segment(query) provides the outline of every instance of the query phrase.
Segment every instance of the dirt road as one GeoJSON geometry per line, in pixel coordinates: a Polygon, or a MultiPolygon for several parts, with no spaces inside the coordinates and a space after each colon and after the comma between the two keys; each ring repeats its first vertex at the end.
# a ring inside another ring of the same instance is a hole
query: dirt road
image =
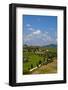
{"type": "Polygon", "coordinates": [[[32,74],[43,74],[47,73],[45,74],[50,73],[57,73],[57,60],[54,60],[54,61],[46,65],[44,65],[40,67],[33,71],[32,70],[32,74]]]}

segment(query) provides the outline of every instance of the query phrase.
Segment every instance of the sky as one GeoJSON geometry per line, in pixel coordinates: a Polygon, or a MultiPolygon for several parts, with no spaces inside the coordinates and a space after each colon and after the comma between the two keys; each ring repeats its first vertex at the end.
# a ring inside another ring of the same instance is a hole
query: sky
{"type": "Polygon", "coordinates": [[[52,44],[57,44],[57,16],[45,16],[31,15],[23,15],[22,18],[23,30],[24,44],[26,44],[32,46],[42,46],[52,44]]]}

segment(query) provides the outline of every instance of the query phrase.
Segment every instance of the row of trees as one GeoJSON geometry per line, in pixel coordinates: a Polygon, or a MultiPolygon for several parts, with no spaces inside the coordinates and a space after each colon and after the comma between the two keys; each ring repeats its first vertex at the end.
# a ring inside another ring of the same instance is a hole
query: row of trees
{"type": "Polygon", "coordinates": [[[36,53],[34,52],[39,51],[39,47],[35,46],[37,47],[29,46],[25,46],[24,48],[24,52],[25,51],[36,53]]]}
{"type": "MultiPolygon", "coordinates": [[[[53,52],[52,55],[49,53],[48,54],[43,56],[43,60],[39,60],[39,61],[36,65],[36,67],[39,67],[39,65],[47,65],[49,63],[53,62],[54,59],[52,58],[56,57],[56,52],[53,56],[53,52]]],[[[28,68],[28,70],[33,69],[31,68],[35,68],[34,67],[32,63],[30,66],[30,68],[28,68]]]]}

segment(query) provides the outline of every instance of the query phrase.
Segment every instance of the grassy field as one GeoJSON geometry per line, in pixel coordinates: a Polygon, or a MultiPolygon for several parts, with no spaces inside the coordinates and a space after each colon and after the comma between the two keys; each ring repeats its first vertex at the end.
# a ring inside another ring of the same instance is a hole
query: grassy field
{"type": "MultiPolygon", "coordinates": [[[[47,59],[50,59],[50,57],[51,56],[48,57],[44,54],[39,55],[41,54],[37,54],[37,52],[40,53],[43,52],[42,53],[47,50],[48,50],[48,55],[49,55],[54,56],[51,59],[53,59],[57,57],[56,55],[55,57],[54,54],[54,53],[57,54],[57,49],[55,48],[39,48],[39,50],[34,51],[36,52],[32,51],[28,51],[26,48],[26,51],[23,52],[23,57],[24,57],[25,57],[26,60],[24,60],[24,58],[23,59],[24,61],[23,62],[23,68],[22,66],[23,70],[23,74],[33,74],[34,72],[34,75],[36,71],[37,72],[41,74],[46,73],[50,73],[52,70],[48,71],[50,70],[44,68],[43,70],[40,68],[38,66],[40,63],[42,66],[41,67],[46,65],[42,63],[44,63],[44,61],[47,62],[47,59]],[[36,67],[38,67],[37,69],[32,71],[31,73],[30,70],[31,69],[36,67]],[[40,52],[40,51],[41,51],[41,52],[40,52]]],[[[54,66],[57,67],[57,63],[54,64],[54,63],[52,64],[56,65],[54,66]]],[[[54,69],[54,67],[52,68],[53,69],[54,69]]],[[[34,49],[35,49],[35,48],[34,47],[34,49]]],[[[47,54],[47,53],[46,52],[46,54],[47,54]]],[[[48,63],[49,63],[49,62],[48,61],[48,63]]]]}
{"type": "Polygon", "coordinates": [[[33,67],[36,67],[36,65],[39,61],[40,59],[42,62],[42,58],[44,57],[37,55],[33,54],[35,53],[29,52],[25,52],[24,54],[29,57],[29,60],[26,64],[25,62],[23,68],[24,66],[24,70],[28,70],[29,67],[30,69],[30,65],[33,64],[33,67]]]}

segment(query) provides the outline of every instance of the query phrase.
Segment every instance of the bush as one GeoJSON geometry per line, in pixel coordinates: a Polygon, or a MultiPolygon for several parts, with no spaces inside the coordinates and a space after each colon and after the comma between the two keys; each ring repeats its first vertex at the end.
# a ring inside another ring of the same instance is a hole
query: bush
{"type": "Polygon", "coordinates": [[[23,60],[24,63],[29,62],[29,58],[28,57],[24,57],[23,60]]]}
{"type": "Polygon", "coordinates": [[[31,64],[31,68],[33,68],[33,64],[31,64]]]}
{"type": "Polygon", "coordinates": [[[24,73],[22,74],[32,74],[28,71],[26,70],[22,72],[24,73]]]}
{"type": "Polygon", "coordinates": [[[36,63],[37,67],[39,67],[38,64],[37,65],[36,63]]]}
{"type": "Polygon", "coordinates": [[[30,68],[27,69],[30,70],[30,68]]]}
{"type": "Polygon", "coordinates": [[[41,64],[42,63],[40,59],[39,64],[41,64]]]}

